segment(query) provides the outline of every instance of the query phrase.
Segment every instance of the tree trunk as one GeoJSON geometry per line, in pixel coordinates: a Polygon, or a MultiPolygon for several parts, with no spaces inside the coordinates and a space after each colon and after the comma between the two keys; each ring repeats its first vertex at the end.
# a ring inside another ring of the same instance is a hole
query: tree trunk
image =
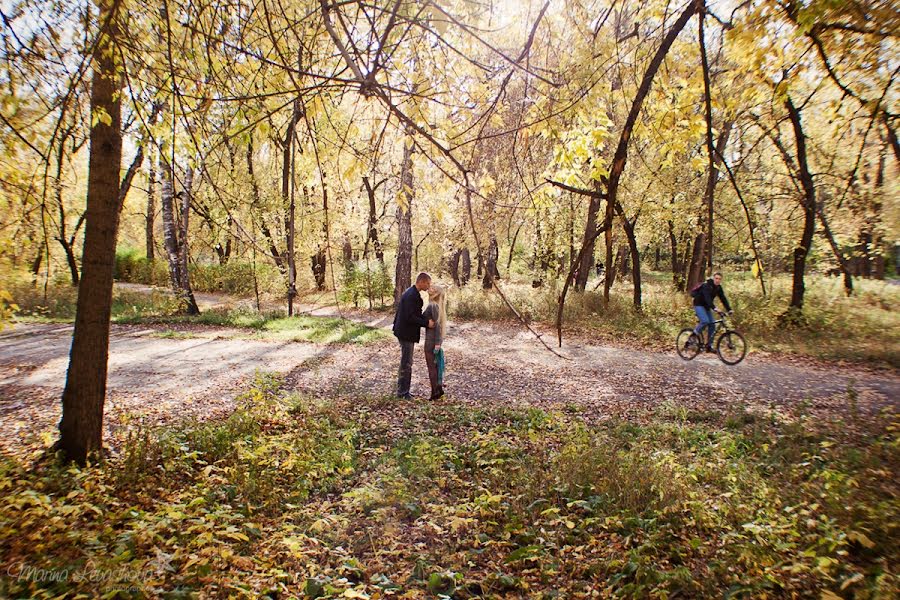
{"type": "Polygon", "coordinates": [[[704,0],[704,5],[698,12],[698,34],[704,91],[704,102],[706,129],[706,146],[708,157],[708,177],[704,197],[704,201],[707,211],[706,249],[705,250],[708,270],[711,272],[713,268],[714,214],[714,196],[715,188],[718,178],[718,173],[714,151],[712,128],[711,89],[708,59],[705,46],[705,38],[704,27],[706,8],[704,0]]]}
{"type": "Polygon", "coordinates": [[[315,254],[311,256],[311,270],[313,274],[316,288],[319,292],[325,290],[325,285],[327,270],[327,257],[325,249],[320,246],[315,254]]]}
{"type": "Polygon", "coordinates": [[[363,182],[367,192],[369,207],[369,214],[368,221],[367,236],[363,255],[365,259],[368,255],[370,242],[377,259],[380,263],[384,264],[384,253],[383,248],[378,237],[377,226],[377,220],[375,190],[379,184],[373,188],[367,176],[363,178],[363,182]]]}
{"type": "Polygon", "coordinates": [[[287,216],[285,220],[287,267],[287,288],[288,316],[293,316],[293,301],[297,293],[296,288],[296,268],[294,247],[295,237],[295,196],[293,192],[293,181],[295,152],[294,135],[296,126],[301,116],[299,99],[295,99],[293,103],[292,115],[289,121],[285,135],[283,149],[282,180],[282,199],[283,205],[287,210],[287,216]]]}
{"type": "Polygon", "coordinates": [[[524,223],[524,220],[518,226],[512,238],[509,251],[507,262],[507,272],[511,271],[511,267],[514,255],[517,239],[524,223]]]}
{"type": "Polygon", "coordinates": [[[641,272],[640,267],[641,263],[639,250],[636,239],[635,232],[635,222],[628,220],[622,213],[623,224],[630,251],[632,280],[633,284],[633,304],[636,310],[641,310],[642,302],[641,272]]]}
{"type": "Polygon", "coordinates": [[[604,280],[604,301],[608,304],[610,295],[610,291],[615,279],[616,268],[614,263],[613,254],[613,237],[612,226],[614,215],[614,207],[611,201],[607,199],[604,222],[605,261],[606,273],[604,280]]]}
{"type": "Polygon", "coordinates": [[[794,249],[793,258],[793,281],[790,308],[801,312],[803,306],[805,289],[804,279],[806,260],[811,247],[815,226],[816,208],[815,187],[809,168],[807,160],[806,141],[801,122],[801,115],[788,96],[785,102],[795,134],[799,172],[803,191],[804,227],[799,245],[794,249]]]}
{"type": "Polygon", "coordinates": [[[595,196],[591,196],[589,203],[582,245],[586,245],[586,250],[582,254],[575,279],[575,289],[582,292],[585,290],[592,266],[594,262],[594,248],[596,239],[597,219],[600,208],[601,199],[595,196]]]}
{"type": "Polygon", "coordinates": [[[156,177],[155,162],[151,157],[148,174],[147,210],[145,220],[146,257],[148,262],[152,264],[155,259],[155,238],[154,234],[155,206],[155,181],[156,177]]]}
{"type": "Polygon", "coordinates": [[[73,247],[63,238],[59,238],[59,244],[63,247],[66,257],[67,264],[69,268],[72,285],[76,287],[79,285],[79,270],[73,247]]]}
{"type": "Polygon", "coordinates": [[[62,417],[59,425],[60,437],[55,446],[67,459],[82,464],[102,449],[103,415],[108,363],[109,334],[116,239],[121,205],[119,198],[122,143],[121,126],[121,79],[116,70],[114,46],[118,34],[119,2],[112,0],[100,0],[98,17],[102,27],[94,52],[93,63],[94,74],[91,89],[91,113],[108,115],[109,123],[99,120],[91,127],[86,206],[86,227],[82,257],[83,263],[82,280],[78,291],[77,308],[68,371],[62,399],[62,417]]]}
{"type": "Polygon", "coordinates": [[[196,301],[191,287],[188,267],[189,263],[189,219],[192,200],[193,174],[193,168],[189,166],[186,172],[183,192],[181,196],[181,216],[179,221],[178,250],[179,272],[180,279],[179,284],[180,290],[188,315],[199,315],[200,311],[196,301]]]}
{"type": "Polygon", "coordinates": [[[678,241],[674,231],[674,224],[670,219],[668,222],[668,229],[671,257],[671,267],[673,279],[673,284],[676,290],[680,291],[684,291],[684,287],[685,283],[683,277],[680,259],[678,251],[678,241]]]}
{"type": "Polygon", "coordinates": [[[463,286],[467,284],[471,277],[471,259],[470,252],[467,248],[463,248],[461,252],[461,261],[462,265],[461,278],[461,283],[463,286]]]}
{"type": "Polygon", "coordinates": [[[448,270],[456,288],[461,286],[460,274],[459,270],[460,264],[461,250],[455,250],[450,256],[448,260],[448,270]]]}
{"type": "Polygon", "coordinates": [[[704,261],[706,245],[706,233],[701,231],[696,237],[693,243],[692,250],[687,279],[687,290],[691,290],[699,283],[703,281],[705,273],[704,269],[705,265],[704,261]]]}
{"type": "Polygon", "coordinates": [[[494,280],[500,277],[497,266],[497,262],[499,258],[499,249],[496,237],[492,235],[490,239],[489,246],[487,252],[484,274],[482,283],[484,289],[492,289],[494,280]]]}
{"type": "Polygon", "coordinates": [[[395,305],[399,302],[400,296],[412,283],[412,236],[411,221],[414,193],[413,188],[412,155],[412,141],[407,141],[404,145],[404,151],[401,166],[401,187],[397,210],[397,217],[399,225],[398,232],[398,248],[395,275],[395,291],[394,295],[395,305]]]}
{"type": "Polygon", "coordinates": [[[174,178],[173,167],[165,156],[161,156],[161,198],[163,233],[163,242],[167,257],[171,285],[174,292],[179,296],[181,276],[180,277],[179,247],[174,208],[174,178]]]}

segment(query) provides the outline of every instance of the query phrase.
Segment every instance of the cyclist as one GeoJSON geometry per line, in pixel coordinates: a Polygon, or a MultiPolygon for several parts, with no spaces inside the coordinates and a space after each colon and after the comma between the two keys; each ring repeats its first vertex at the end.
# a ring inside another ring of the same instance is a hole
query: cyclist
{"type": "Polygon", "coordinates": [[[694,308],[700,322],[694,330],[700,340],[703,327],[708,328],[708,335],[706,339],[706,352],[713,352],[712,345],[716,328],[715,320],[713,312],[715,297],[719,298],[729,315],[732,311],[721,285],[723,275],[717,271],[710,279],[694,288],[691,292],[694,308]]]}

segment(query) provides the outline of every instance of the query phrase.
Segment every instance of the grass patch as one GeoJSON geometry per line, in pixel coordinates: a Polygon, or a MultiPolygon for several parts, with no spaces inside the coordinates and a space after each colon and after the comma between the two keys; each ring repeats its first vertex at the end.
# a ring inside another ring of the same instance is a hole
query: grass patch
{"type": "Polygon", "coordinates": [[[190,317],[178,315],[163,317],[136,317],[119,322],[165,324],[195,324],[246,330],[248,336],[257,339],[280,341],[303,341],[326,344],[337,343],[355,343],[362,344],[374,342],[386,338],[388,334],[380,329],[346,319],[301,315],[287,318],[282,311],[265,312],[261,313],[248,310],[237,309],[233,310],[209,310],[196,317],[190,317]]]}
{"type": "MultiPolygon", "coordinates": [[[[840,279],[813,275],[807,276],[803,322],[793,326],[784,326],[780,318],[788,306],[791,286],[790,276],[782,275],[767,279],[768,297],[762,296],[757,282],[745,273],[727,273],[724,285],[729,300],[736,313],[732,324],[747,337],[751,349],[805,355],[823,359],[852,361],[900,368],[900,287],[884,281],[858,279],[854,281],[856,291],[853,297],[845,297],[840,279]]],[[[616,282],[608,304],[603,300],[602,291],[569,292],[564,314],[565,325],[571,331],[630,342],[637,340],[656,346],[672,347],[679,329],[697,324],[690,298],[673,290],[670,274],[647,271],[642,286],[642,312],[633,310],[631,282],[616,282]]],[[[555,323],[559,290],[551,284],[535,290],[529,284],[506,281],[503,291],[525,318],[550,325],[555,323]]],[[[453,292],[449,305],[453,316],[460,318],[511,320],[515,318],[497,294],[470,285],[453,292]]]]}
{"type": "Polygon", "coordinates": [[[693,414],[670,403],[647,423],[608,421],[591,427],[567,412],[403,403],[385,415],[383,401],[318,402],[284,392],[275,376],[260,376],[228,419],[147,430],[135,424],[111,459],[86,471],[45,462],[30,470],[9,459],[0,460],[0,560],[19,569],[0,571],[0,595],[50,598],[64,594],[158,596],[174,592],[195,596],[275,597],[576,597],[601,589],[606,597],[825,597],[888,598],[897,591],[898,484],[892,474],[900,467],[900,421],[888,412],[862,431],[848,432],[846,425],[751,414],[693,414]],[[70,577],[63,581],[20,577],[22,564],[54,573],[113,573],[100,583],[70,577]]]}

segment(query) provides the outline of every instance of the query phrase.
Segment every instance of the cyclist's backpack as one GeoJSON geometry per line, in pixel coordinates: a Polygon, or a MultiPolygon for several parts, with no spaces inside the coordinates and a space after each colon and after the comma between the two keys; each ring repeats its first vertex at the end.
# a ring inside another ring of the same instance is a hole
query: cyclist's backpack
{"type": "Polygon", "coordinates": [[[701,294],[701,289],[705,283],[706,282],[700,282],[694,287],[690,290],[690,294],[692,298],[699,298],[701,294]]]}

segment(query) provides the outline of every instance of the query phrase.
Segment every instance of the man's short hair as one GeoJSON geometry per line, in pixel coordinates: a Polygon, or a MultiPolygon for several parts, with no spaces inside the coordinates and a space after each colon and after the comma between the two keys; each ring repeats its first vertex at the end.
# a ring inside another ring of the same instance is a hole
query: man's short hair
{"type": "Polygon", "coordinates": [[[719,276],[720,278],[723,277],[723,276],[721,272],[715,272],[712,277],[719,276]]]}
{"type": "Polygon", "coordinates": [[[421,272],[417,275],[416,282],[417,283],[424,281],[430,281],[431,277],[428,273],[424,272],[421,272]]]}

